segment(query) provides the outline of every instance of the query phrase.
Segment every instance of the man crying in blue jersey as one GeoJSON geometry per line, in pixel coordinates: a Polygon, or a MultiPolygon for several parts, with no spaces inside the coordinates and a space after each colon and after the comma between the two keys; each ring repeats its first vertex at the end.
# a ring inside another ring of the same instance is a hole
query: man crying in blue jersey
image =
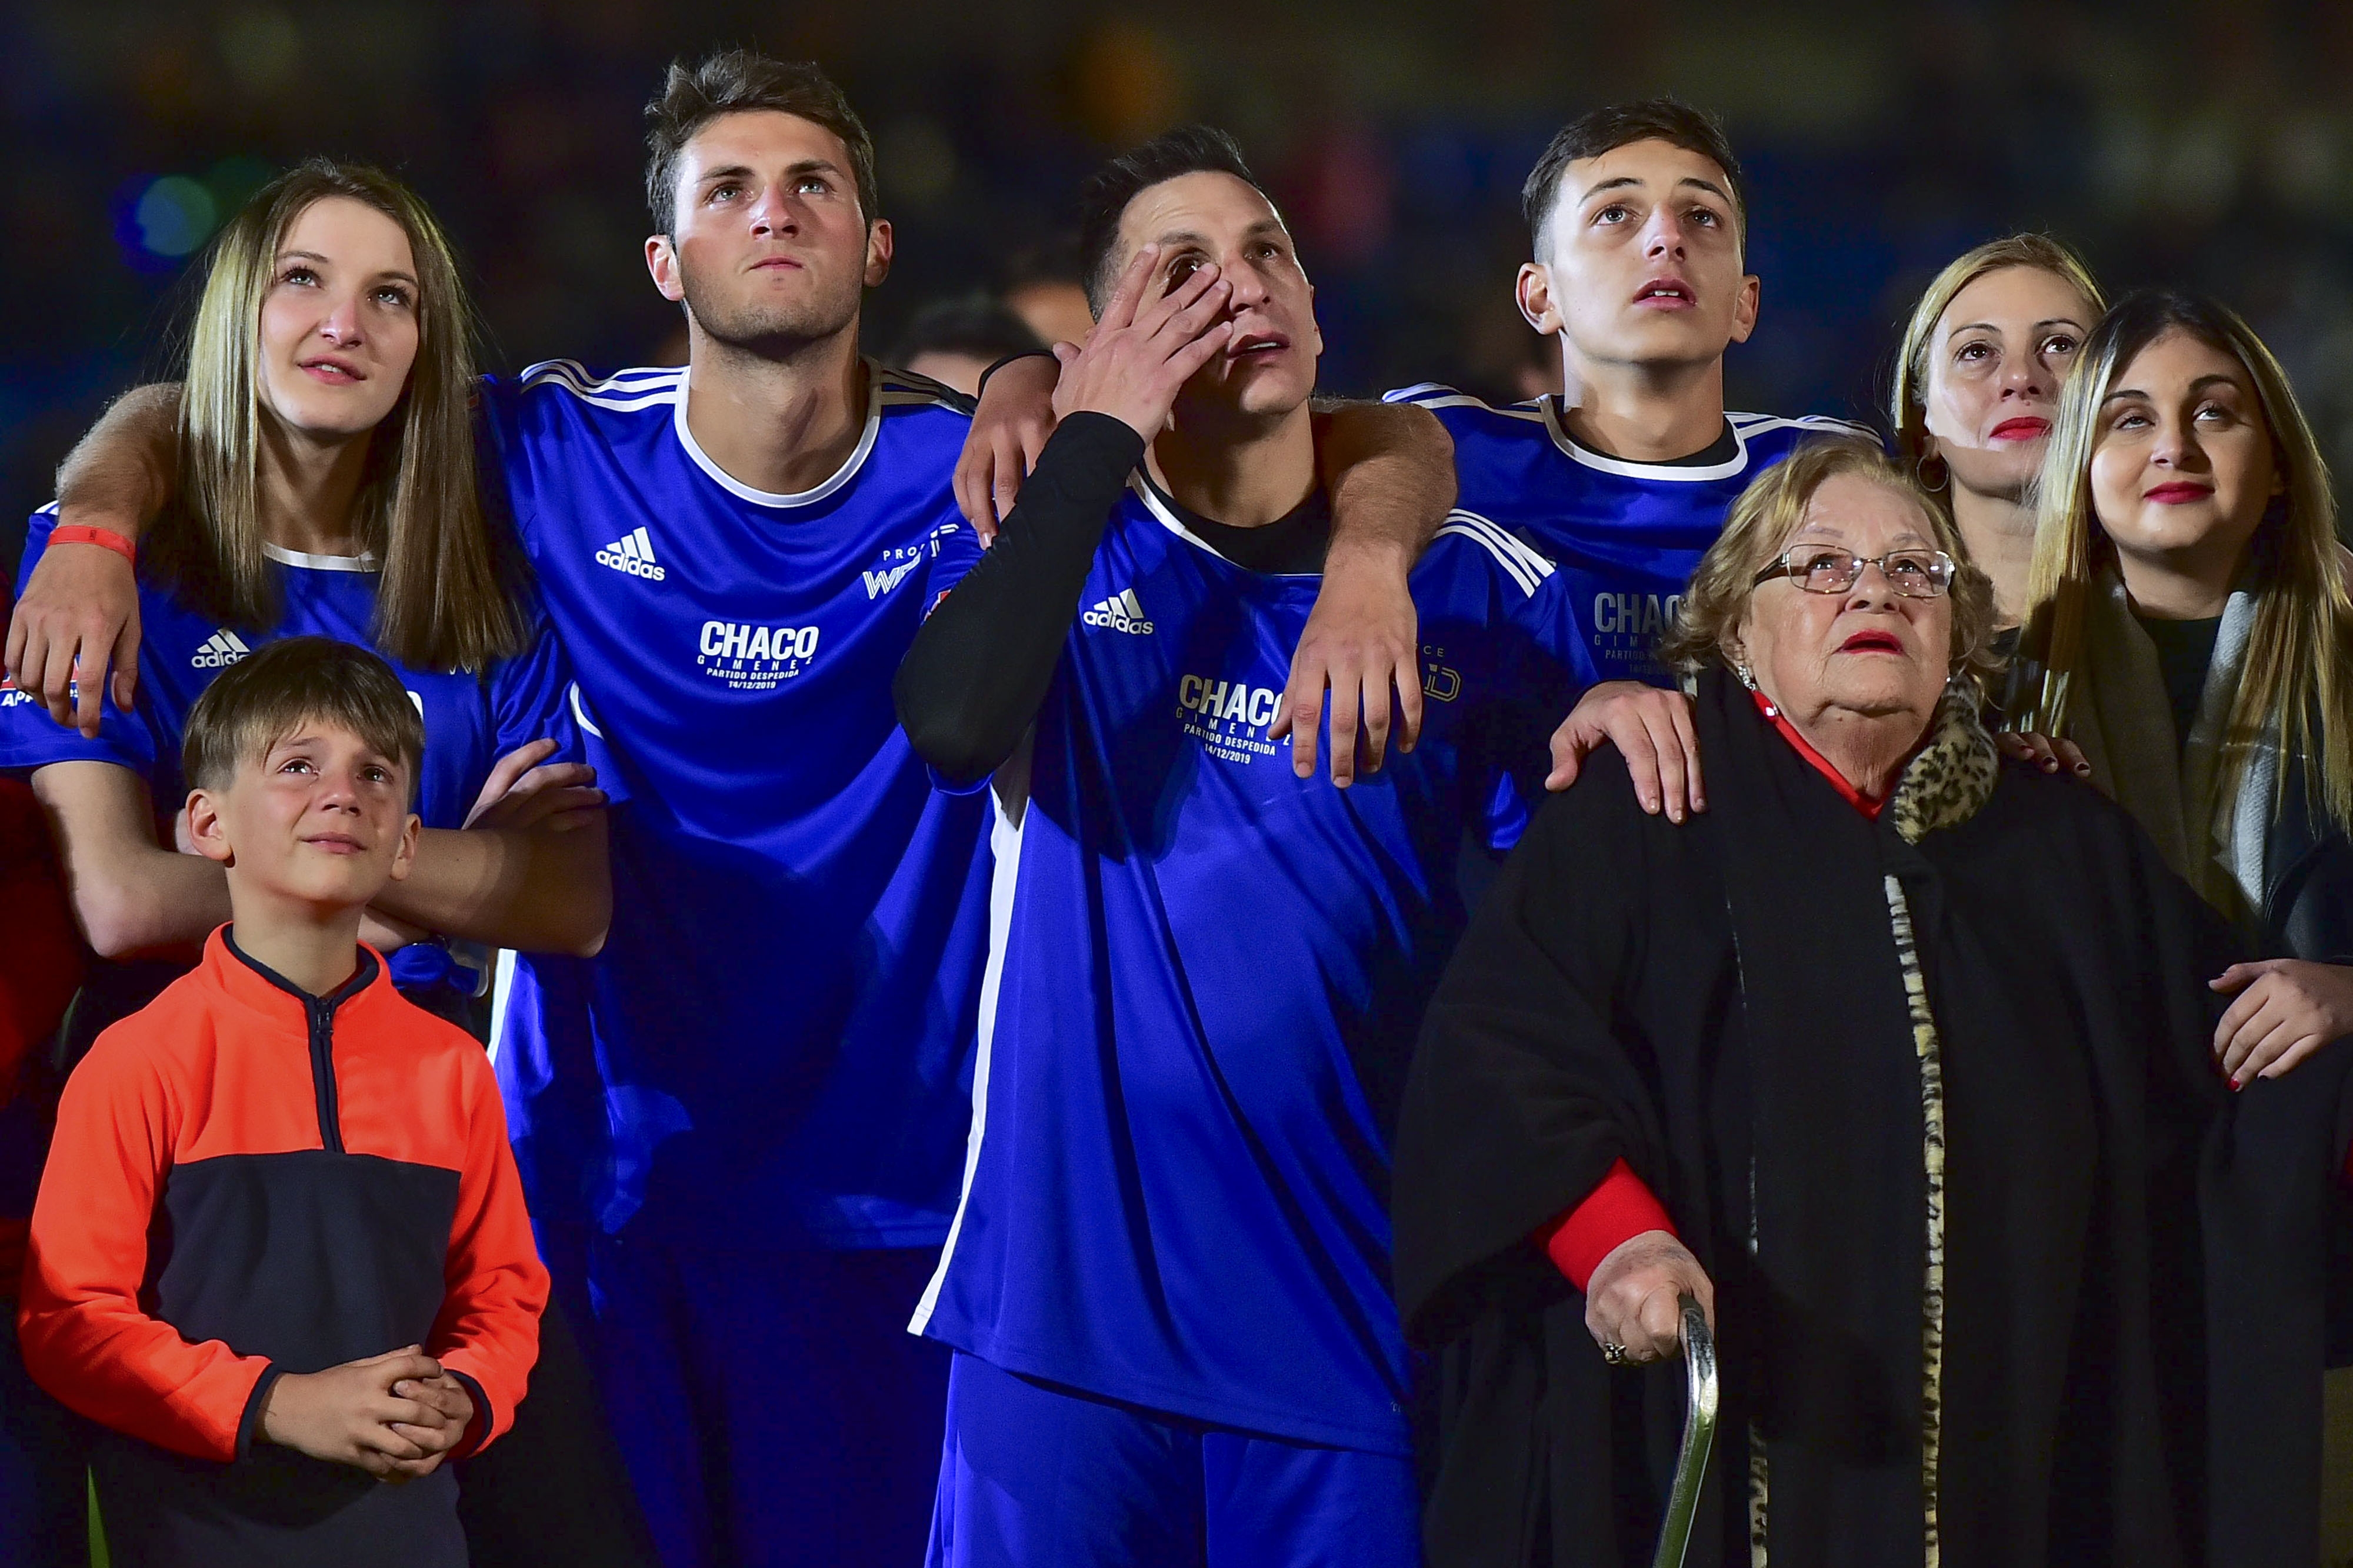
{"type": "Polygon", "coordinates": [[[1173,132],[1106,165],[1085,187],[1082,250],[1099,321],[1082,350],[1063,349],[1055,430],[997,542],[920,631],[895,689],[906,732],[951,785],[995,781],[995,929],[964,1196],[943,1260],[912,1326],[955,1348],[930,1554],[935,1568],[1400,1567],[1419,1562],[1404,1346],[1388,1289],[1388,1134],[1423,1003],[1463,920],[1454,858],[1505,763],[1542,757],[1544,725],[1517,721],[1505,694],[1544,684],[1513,626],[1552,590],[1549,565],[1503,531],[1474,521],[1444,526],[1413,571],[1425,706],[1419,744],[1345,790],[1297,772],[1276,727],[1289,654],[1314,600],[1330,527],[1309,404],[1322,343],[1309,284],[1285,225],[1225,135],[1201,128],[1173,132]]]}

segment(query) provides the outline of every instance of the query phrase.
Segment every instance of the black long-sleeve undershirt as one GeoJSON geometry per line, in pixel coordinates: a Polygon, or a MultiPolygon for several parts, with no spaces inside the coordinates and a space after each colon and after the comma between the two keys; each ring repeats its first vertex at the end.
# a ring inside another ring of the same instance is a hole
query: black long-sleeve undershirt
{"type": "Polygon", "coordinates": [[[977,783],[1010,757],[1047,695],[1097,549],[1132,471],[1144,454],[1145,442],[1129,426],[1111,416],[1082,411],[1061,420],[993,545],[922,626],[895,679],[893,692],[898,716],[919,756],[957,784],[977,783]]]}
{"type": "MultiPolygon", "coordinates": [[[[1145,445],[1125,424],[1103,415],[1082,412],[1065,421],[1050,442],[995,545],[931,616],[903,661],[893,689],[898,713],[920,756],[959,784],[978,782],[1008,759],[1046,698],[1097,550],[1145,445]]],[[[1258,574],[1320,574],[1332,531],[1328,497],[1317,488],[1289,513],[1266,524],[1239,528],[1195,514],[1155,488],[1155,496],[1197,540],[1236,564],[1258,574]]]]}

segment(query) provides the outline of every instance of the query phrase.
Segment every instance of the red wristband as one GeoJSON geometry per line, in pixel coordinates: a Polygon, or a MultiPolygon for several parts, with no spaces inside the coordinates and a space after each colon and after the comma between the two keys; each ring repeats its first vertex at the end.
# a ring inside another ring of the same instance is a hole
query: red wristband
{"type": "Polygon", "coordinates": [[[135,566],[137,547],[132,539],[113,531],[88,525],[57,525],[50,532],[48,543],[52,545],[67,543],[89,544],[112,551],[135,566]]]}

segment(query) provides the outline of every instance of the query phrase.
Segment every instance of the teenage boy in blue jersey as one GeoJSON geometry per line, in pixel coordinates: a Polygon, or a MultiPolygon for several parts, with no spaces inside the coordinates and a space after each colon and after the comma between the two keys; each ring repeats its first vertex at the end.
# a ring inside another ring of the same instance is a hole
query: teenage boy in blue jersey
{"type": "MultiPolygon", "coordinates": [[[[859,356],[860,297],[888,272],[892,230],[877,215],[871,142],[852,110],[818,70],[733,51],[671,72],[651,120],[649,270],[689,322],[691,364],[596,377],[562,362],[483,388],[484,418],[515,526],[602,730],[591,750],[634,798],[611,825],[616,918],[596,960],[516,964],[499,1058],[518,1156],[558,1289],[569,1292],[666,1563],[911,1561],[921,1541],[936,1469],[946,1356],[902,1331],[947,1230],[962,1160],[987,924],[984,802],[936,794],[892,719],[888,685],[923,616],[979,553],[950,489],[967,421],[957,398],[859,356]]],[[[1344,658],[1299,658],[1303,679],[1388,696],[1389,670],[1345,658],[1413,638],[1402,565],[1451,493],[1435,420],[1371,409],[1377,429],[1429,432],[1422,450],[1378,448],[1363,471],[1403,467],[1359,517],[1371,598],[1394,575],[1389,632],[1344,639],[1344,658]]],[[[11,668],[63,721],[77,658],[87,702],[134,630],[95,547],[70,544],[45,556],[11,631],[11,668]]],[[[170,471],[170,424],[140,433],[136,404],[88,441],[60,481],[61,509],[76,521],[134,532],[170,471]]]]}
{"type": "Polygon", "coordinates": [[[1723,373],[1728,346],[1747,340],[1758,319],[1760,279],[1745,269],[1747,211],[1740,164],[1721,129],[1709,116],[1668,98],[1598,108],[1557,132],[1525,180],[1522,201],[1534,254],[1517,274],[1517,303],[1532,327],[1558,342],[1568,394],[1497,408],[1444,387],[1426,384],[1388,395],[1432,409],[1454,437],[1461,508],[1512,531],[1557,564],[1572,629],[1600,677],[1556,744],[1555,788],[1573,781],[1578,757],[1607,733],[1626,755],[1646,808],[1675,816],[1704,803],[1687,707],[1653,650],[1700,556],[1717,536],[1732,500],[1808,436],[1856,431],[1840,420],[1725,413],[1723,373]]]}
{"type": "Polygon", "coordinates": [[[1462,922],[1455,855],[1513,758],[1542,756],[1543,727],[1518,720],[1507,695],[1546,684],[1514,621],[1556,622],[1549,565],[1504,531],[1474,520],[1449,521],[1412,572],[1427,700],[1419,745],[1344,791],[1298,773],[1275,734],[1287,656],[1316,594],[1329,528],[1308,401],[1322,345],[1310,288],[1284,225],[1227,137],[1194,127],[1117,158],[1088,183],[1082,248],[1100,318],[1083,350],[1064,350],[1054,433],[993,549],[925,623],[898,679],[900,715],[917,749],[954,784],[996,781],[997,923],[963,1205],[914,1328],[956,1348],[930,1559],[939,1568],[1209,1564],[1403,1568],[1419,1561],[1405,1350],[1388,1288],[1388,1131],[1424,1001],[1462,922]]]}

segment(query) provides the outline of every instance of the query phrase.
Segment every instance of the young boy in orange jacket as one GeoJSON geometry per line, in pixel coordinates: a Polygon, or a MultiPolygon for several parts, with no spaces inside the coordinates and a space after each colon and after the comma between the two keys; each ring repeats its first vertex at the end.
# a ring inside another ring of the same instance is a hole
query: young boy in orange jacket
{"type": "Polygon", "coordinates": [[[27,1369],[45,1389],[103,1426],[91,1462],[114,1561],[121,1565],[463,1565],[467,1555],[445,1458],[474,1452],[505,1428],[526,1388],[546,1294],[491,1066],[473,1039],[399,997],[378,954],[356,941],[363,909],[411,862],[420,825],[409,809],[424,741],[418,714],[387,666],[363,648],[314,637],[274,643],[219,677],[194,710],[185,738],[188,837],[227,870],[233,920],[207,941],[202,963],[143,1010],[104,1032],[67,1085],[31,1230],[19,1324],[27,1369]]]}

